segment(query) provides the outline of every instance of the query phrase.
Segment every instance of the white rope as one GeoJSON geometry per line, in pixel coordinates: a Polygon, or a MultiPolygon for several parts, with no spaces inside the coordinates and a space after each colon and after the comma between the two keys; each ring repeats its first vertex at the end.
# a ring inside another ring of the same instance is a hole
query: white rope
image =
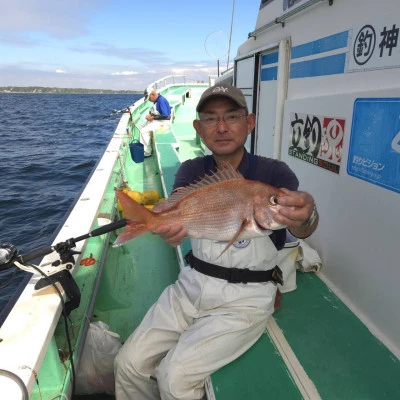
{"type": "Polygon", "coordinates": [[[118,155],[118,159],[120,163],[121,178],[123,186],[128,186],[128,180],[127,182],[124,166],[124,161],[122,156],[120,152],[118,155]]]}
{"type": "Polygon", "coordinates": [[[52,398],[51,400],[54,400],[59,398],[63,398],[67,400],[69,400],[69,398],[64,393],[60,393],[60,394],[52,398]]]}

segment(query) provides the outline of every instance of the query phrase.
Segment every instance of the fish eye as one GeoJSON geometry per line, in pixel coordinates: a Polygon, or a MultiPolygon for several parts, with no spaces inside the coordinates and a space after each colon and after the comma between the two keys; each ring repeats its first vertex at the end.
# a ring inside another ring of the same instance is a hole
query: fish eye
{"type": "Polygon", "coordinates": [[[270,196],[269,201],[270,205],[274,206],[277,205],[278,205],[278,195],[274,194],[270,196]]]}

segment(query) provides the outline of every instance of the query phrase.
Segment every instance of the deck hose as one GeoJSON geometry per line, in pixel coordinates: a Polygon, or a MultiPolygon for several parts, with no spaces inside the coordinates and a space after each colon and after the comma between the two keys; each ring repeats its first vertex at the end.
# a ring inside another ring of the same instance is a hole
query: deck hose
{"type": "Polygon", "coordinates": [[[29,400],[29,396],[28,391],[24,383],[20,377],[14,373],[13,372],[1,369],[0,370],[0,375],[2,375],[9,378],[15,382],[20,388],[23,396],[22,397],[23,400],[29,400]]]}

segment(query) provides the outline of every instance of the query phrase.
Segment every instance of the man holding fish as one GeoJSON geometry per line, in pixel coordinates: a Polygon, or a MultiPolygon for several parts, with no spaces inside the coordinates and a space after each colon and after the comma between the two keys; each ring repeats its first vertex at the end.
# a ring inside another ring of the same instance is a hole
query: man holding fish
{"type": "Polygon", "coordinates": [[[283,248],[287,229],[298,238],[306,238],[314,232],[318,224],[318,215],[313,197],[309,194],[298,190],[298,179],[286,164],[280,161],[253,155],[247,152],[244,145],[255,124],[255,115],[249,112],[242,91],[230,85],[218,84],[204,91],[196,108],[200,119],[193,121],[195,129],[213,155],[185,161],[176,174],[173,194],[152,213],[134,202],[121,191],[116,192],[129,222],[123,233],[118,237],[116,244],[121,244],[148,230],[159,235],[172,246],[180,245],[186,236],[191,238],[192,252],[185,258],[192,268],[183,268],[177,281],[163,292],[155,305],[148,311],[141,324],[127,340],[117,356],[115,364],[116,384],[116,396],[118,400],[131,399],[203,399],[205,395],[204,382],[207,377],[245,352],[257,341],[265,329],[268,318],[274,311],[274,302],[281,271],[276,266],[278,250],[283,248]]]}

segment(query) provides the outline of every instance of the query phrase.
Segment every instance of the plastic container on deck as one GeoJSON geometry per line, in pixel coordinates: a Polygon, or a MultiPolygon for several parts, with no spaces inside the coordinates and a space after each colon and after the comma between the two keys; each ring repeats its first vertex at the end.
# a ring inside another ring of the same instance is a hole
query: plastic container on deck
{"type": "Polygon", "coordinates": [[[129,145],[130,149],[131,156],[132,160],[136,163],[140,163],[144,161],[144,146],[142,143],[138,142],[134,142],[129,145]]]}

